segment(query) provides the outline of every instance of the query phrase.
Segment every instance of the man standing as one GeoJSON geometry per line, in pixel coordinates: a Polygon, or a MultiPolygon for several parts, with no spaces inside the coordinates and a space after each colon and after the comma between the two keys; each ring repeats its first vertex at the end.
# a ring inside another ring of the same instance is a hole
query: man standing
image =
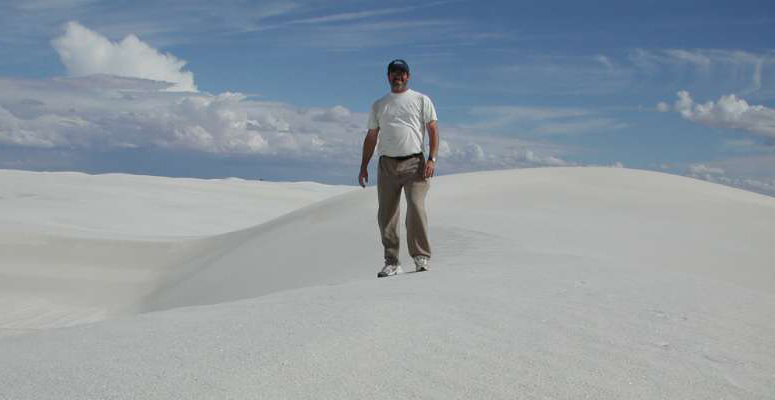
{"type": "Polygon", "coordinates": [[[399,221],[401,190],[405,193],[407,204],[406,224],[408,249],[418,271],[428,271],[431,252],[427,229],[427,219],[424,202],[430,186],[429,179],[434,175],[438,142],[437,118],[434,106],[429,97],[407,88],[407,83],[410,77],[409,66],[404,60],[396,59],[388,65],[388,80],[391,87],[391,92],[375,102],[372,106],[368,122],[368,132],[364,141],[362,161],[359,178],[360,185],[364,188],[368,179],[368,164],[377,145],[379,159],[377,188],[379,205],[378,220],[384,251],[385,264],[377,276],[385,277],[403,273],[399,260],[399,239],[397,226],[399,221]],[[426,129],[429,137],[429,156],[426,161],[423,151],[426,129]]]}

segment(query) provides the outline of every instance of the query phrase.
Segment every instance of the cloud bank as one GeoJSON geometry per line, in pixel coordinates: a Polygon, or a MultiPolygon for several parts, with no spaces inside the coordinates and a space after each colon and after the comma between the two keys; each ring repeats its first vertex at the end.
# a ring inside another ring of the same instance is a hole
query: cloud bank
{"type": "MultiPolygon", "coordinates": [[[[288,162],[295,160],[306,163],[331,162],[359,166],[366,123],[366,114],[353,112],[340,105],[328,108],[299,108],[289,104],[254,100],[241,93],[172,92],[164,91],[168,84],[156,81],[107,75],[91,75],[47,80],[0,79],[0,144],[39,149],[67,149],[84,153],[120,149],[149,149],[186,152],[227,158],[244,156],[282,158],[288,162]]],[[[568,164],[557,157],[556,149],[541,149],[539,145],[518,142],[512,138],[478,137],[473,142],[470,130],[450,126],[444,129],[440,152],[449,171],[568,164]]]]}
{"type": "Polygon", "coordinates": [[[79,78],[62,78],[46,81],[25,81],[0,79],[0,143],[28,147],[51,148],[60,147],[102,150],[116,148],[138,148],[147,147],[225,155],[271,155],[281,153],[288,156],[300,156],[311,153],[321,156],[341,151],[349,135],[353,141],[360,130],[360,115],[353,115],[346,108],[339,106],[329,109],[299,109],[286,104],[253,101],[239,93],[176,93],[161,91],[164,86],[154,81],[99,75],[79,78]]]}
{"type": "MultiPolygon", "coordinates": [[[[674,103],[672,109],[688,120],[708,126],[722,128],[741,130],[770,137],[775,137],[775,110],[761,105],[751,105],[746,101],[733,94],[723,96],[717,101],[709,101],[705,103],[696,103],[688,91],[679,91],[677,94],[678,98],[674,103]]],[[[669,111],[669,107],[664,102],[657,105],[659,111],[669,111]]]]}
{"type": "MultiPolygon", "coordinates": [[[[289,104],[257,100],[241,93],[228,92],[217,94],[197,91],[192,72],[183,70],[185,63],[170,54],[163,54],[131,34],[117,43],[75,22],[69,22],[63,34],[51,42],[71,76],[48,79],[0,78],[0,168],[83,170],[85,164],[89,172],[125,172],[167,175],[174,166],[174,175],[198,176],[204,170],[208,177],[219,176],[216,171],[222,168],[224,176],[271,177],[261,166],[283,172],[275,175],[282,178],[312,176],[319,180],[341,183],[351,174],[353,184],[360,162],[363,139],[366,129],[366,115],[339,105],[328,108],[300,108],[289,104]]],[[[483,135],[482,127],[445,125],[439,154],[443,161],[439,168],[444,173],[519,167],[571,165],[560,158],[561,150],[541,143],[520,141],[494,133],[483,135]]],[[[514,118],[531,116],[533,122],[585,116],[583,111],[517,108],[499,112],[501,117],[493,132],[514,118]]]]}
{"type": "Polygon", "coordinates": [[[714,183],[726,185],[771,196],[775,196],[775,179],[761,178],[756,178],[734,177],[727,174],[726,170],[720,167],[711,166],[703,164],[690,164],[685,175],[690,177],[703,180],[714,183]]]}
{"type": "MultiPolygon", "coordinates": [[[[340,183],[354,183],[360,161],[367,116],[339,105],[328,108],[299,108],[289,104],[254,100],[241,93],[172,92],[164,91],[168,84],[156,81],[100,75],[44,80],[0,79],[0,151],[0,168],[79,170],[87,164],[90,172],[127,172],[157,175],[192,176],[233,176],[287,180],[291,178],[340,183]],[[49,156],[64,151],[68,153],[60,165],[52,166],[49,156]],[[32,151],[31,162],[16,156],[24,151],[10,150],[8,146],[32,151]],[[70,158],[88,159],[75,167],[67,167],[70,158]],[[181,172],[182,164],[199,164],[181,172]],[[165,154],[174,154],[178,161],[166,160],[165,154]],[[117,151],[125,159],[115,160],[117,151]],[[282,171],[275,176],[268,170],[282,171]]],[[[441,173],[520,167],[572,165],[560,158],[561,151],[550,146],[508,138],[475,134],[470,129],[449,125],[443,127],[439,152],[441,173]]]]}
{"type": "Polygon", "coordinates": [[[163,54],[142,41],[134,35],[127,36],[119,42],[113,42],[98,33],[92,31],[76,22],[72,21],[66,24],[64,34],[53,40],[52,44],[71,76],[85,76],[95,74],[106,74],[125,77],[130,77],[169,82],[173,84],[168,90],[173,91],[197,91],[192,72],[183,70],[186,62],[177,58],[169,53],[163,54]]]}

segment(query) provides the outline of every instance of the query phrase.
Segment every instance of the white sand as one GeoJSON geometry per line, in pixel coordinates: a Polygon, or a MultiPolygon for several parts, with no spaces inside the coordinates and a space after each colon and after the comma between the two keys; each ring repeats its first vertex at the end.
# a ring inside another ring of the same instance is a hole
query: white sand
{"type": "Polygon", "coordinates": [[[79,173],[46,173],[6,170],[0,170],[0,336],[100,320],[110,316],[125,314],[143,295],[157,287],[170,272],[168,267],[188,263],[190,251],[208,249],[201,238],[257,225],[323,199],[353,190],[353,187],[323,185],[309,182],[291,183],[248,181],[237,179],[216,180],[178,179],[118,174],[90,175],[79,173]]]}
{"type": "MultiPolygon", "coordinates": [[[[651,172],[601,168],[554,168],[477,173],[434,178],[429,203],[434,254],[431,272],[376,280],[381,254],[375,219],[375,189],[353,190],[245,230],[190,241],[153,237],[145,241],[112,236],[107,241],[81,237],[82,231],[35,244],[11,241],[12,231],[3,238],[1,263],[2,293],[17,303],[1,310],[35,309],[39,332],[0,338],[0,399],[167,398],[367,398],[510,399],[514,398],[609,399],[775,399],[775,227],[775,199],[701,181],[651,172]],[[112,319],[62,329],[48,312],[78,323],[73,307],[61,312],[55,294],[71,283],[80,289],[61,296],[69,302],[103,311],[81,320],[112,319]],[[43,276],[12,261],[16,250],[36,245],[43,276]],[[48,295],[49,302],[27,301],[29,293],[48,295]],[[116,308],[99,307],[114,302],[116,308]]],[[[165,218],[164,210],[155,207],[145,217],[165,218]]],[[[22,206],[0,202],[4,215],[22,206]]],[[[142,190],[145,183],[134,182],[131,189],[142,190]]],[[[148,231],[126,230],[137,237],[148,231]]]]}
{"type": "Polygon", "coordinates": [[[4,211],[0,216],[0,234],[16,234],[23,232],[52,234],[71,237],[141,239],[177,236],[197,236],[218,234],[253,226],[328,197],[349,191],[354,187],[324,185],[310,182],[288,183],[249,181],[235,178],[215,180],[172,178],[118,174],[87,175],[82,173],[64,172],[49,173],[7,170],[0,170],[0,206],[4,211]]]}

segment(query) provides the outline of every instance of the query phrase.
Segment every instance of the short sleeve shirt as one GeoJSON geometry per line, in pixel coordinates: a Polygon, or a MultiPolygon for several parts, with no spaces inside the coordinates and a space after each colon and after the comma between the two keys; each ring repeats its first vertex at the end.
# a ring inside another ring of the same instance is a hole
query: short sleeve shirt
{"type": "Polygon", "coordinates": [[[375,102],[372,106],[368,121],[368,129],[379,129],[377,151],[379,156],[400,157],[423,152],[426,124],[437,120],[435,108],[429,97],[421,93],[409,89],[402,93],[390,93],[375,102]]]}

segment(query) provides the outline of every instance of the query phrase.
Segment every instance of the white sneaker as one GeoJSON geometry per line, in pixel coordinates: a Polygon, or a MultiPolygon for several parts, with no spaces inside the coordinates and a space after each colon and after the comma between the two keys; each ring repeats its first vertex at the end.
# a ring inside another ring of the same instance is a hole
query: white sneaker
{"type": "Polygon", "coordinates": [[[399,263],[390,263],[386,262],[385,266],[382,269],[377,275],[378,278],[386,277],[404,273],[403,272],[402,268],[399,263]]]}
{"type": "Polygon", "coordinates": [[[414,261],[416,268],[416,272],[428,271],[430,268],[429,262],[429,258],[425,256],[416,256],[415,258],[414,256],[414,261]]]}

